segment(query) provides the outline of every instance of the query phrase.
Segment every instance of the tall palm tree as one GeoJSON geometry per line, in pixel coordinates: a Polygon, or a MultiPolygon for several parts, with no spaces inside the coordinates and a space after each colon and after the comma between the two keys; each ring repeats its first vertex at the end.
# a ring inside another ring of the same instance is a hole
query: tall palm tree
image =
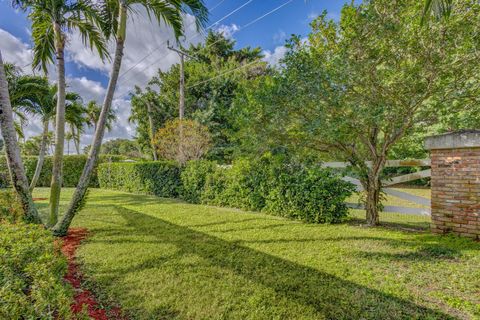
{"type": "MultiPolygon", "coordinates": [[[[58,87],[55,85],[49,85],[48,90],[41,98],[40,102],[37,107],[31,112],[40,118],[43,126],[42,137],[40,148],[40,150],[37,161],[35,172],[30,183],[30,190],[33,191],[40,176],[41,170],[42,170],[49,140],[49,128],[50,124],[55,117],[57,101],[57,91],[58,87]]],[[[77,112],[74,110],[68,106],[76,103],[82,99],[77,93],[71,92],[66,92],[66,118],[70,117],[70,113],[77,112]]]]}
{"type": "Polygon", "coordinates": [[[163,22],[171,27],[177,39],[183,35],[184,27],[183,13],[191,13],[196,19],[197,27],[200,28],[206,23],[208,16],[208,11],[202,0],[167,0],[159,1],[137,0],[104,0],[103,5],[103,16],[107,19],[103,29],[105,36],[109,37],[113,34],[115,36],[116,44],[115,52],[107,90],[89,154],[82,175],[66,212],[62,218],[53,229],[54,234],[61,235],[65,235],[72,220],[84,200],[87,191],[90,178],[97,161],[104,134],[107,116],[111,107],[122,61],[127,28],[128,13],[136,12],[135,6],[141,6],[145,8],[150,18],[153,15],[158,22],[163,22]]]}
{"type": "Polygon", "coordinates": [[[8,166],[13,185],[25,214],[24,219],[29,222],[36,223],[40,223],[42,222],[38,214],[28,187],[28,182],[22,160],[20,156],[20,152],[14,126],[12,106],[10,100],[8,88],[8,84],[4,68],[2,56],[0,51],[0,126],[5,146],[8,166]]]}
{"type": "Polygon", "coordinates": [[[47,73],[47,63],[53,63],[55,57],[57,76],[58,97],[56,110],[55,141],[55,149],[53,163],[50,199],[50,212],[48,224],[52,226],[57,222],[60,195],[61,191],[63,158],[65,134],[65,96],[66,92],[64,52],[68,37],[75,29],[81,34],[83,42],[91,47],[96,48],[101,58],[105,58],[107,54],[104,38],[97,28],[98,25],[102,24],[102,20],[93,4],[88,0],[69,1],[59,0],[13,0],[14,6],[29,12],[29,17],[32,22],[33,50],[34,54],[33,65],[34,69],[40,67],[47,73]]]}

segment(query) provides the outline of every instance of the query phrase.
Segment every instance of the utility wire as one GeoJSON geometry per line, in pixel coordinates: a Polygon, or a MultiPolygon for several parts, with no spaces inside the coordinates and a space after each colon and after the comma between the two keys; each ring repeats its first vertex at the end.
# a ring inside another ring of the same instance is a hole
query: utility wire
{"type": "Polygon", "coordinates": [[[187,87],[187,89],[189,89],[205,83],[207,83],[223,76],[234,72],[241,69],[245,68],[258,63],[262,62],[262,60],[261,59],[257,59],[244,65],[242,65],[233,69],[226,71],[218,75],[208,79],[200,81],[194,84],[187,87]]]}
{"type": "MultiPolygon", "coordinates": [[[[135,64],[120,75],[119,78],[120,79],[126,75],[129,72],[135,68],[142,62],[149,57],[155,52],[160,49],[171,39],[168,39],[164,41],[159,45],[152,50],[135,64]]],[[[217,24],[224,20],[242,8],[254,0],[250,0],[246,2],[246,3],[239,7],[234,10],[214,23],[207,27],[207,29],[211,28],[217,24]]],[[[225,0],[222,0],[209,11],[211,12],[221,5],[225,0]]],[[[190,38],[184,41],[189,41],[199,36],[199,34],[194,35],[196,36],[190,38]]],[[[193,22],[186,27],[188,28],[195,24],[195,22],[193,22]]]]}
{"type": "MultiPolygon", "coordinates": [[[[260,16],[240,27],[232,33],[232,35],[243,30],[247,28],[284,7],[289,4],[296,0],[288,0],[279,6],[260,16]]],[[[229,73],[248,66],[254,63],[251,63],[244,65],[229,71],[218,76],[216,76],[210,79],[204,80],[201,82],[207,82],[229,73]]],[[[173,52],[169,52],[169,53],[163,56],[156,60],[152,63],[139,71],[142,72],[148,68],[154,65],[154,64],[170,55],[173,52]]],[[[207,48],[211,47],[223,39],[219,39],[206,47],[207,48]]],[[[254,0],[251,0],[246,3],[233,11],[238,11],[242,7],[243,7],[249,3],[254,0]]],[[[200,82],[193,85],[186,87],[189,88],[202,84],[200,82]]],[[[212,26],[216,25],[219,21],[223,21],[225,17],[211,25],[212,26]]],[[[126,94],[131,90],[127,90],[126,94]]],[[[254,61],[256,63],[260,61],[254,61]]],[[[226,15],[230,16],[231,14],[226,15]]],[[[124,96],[123,95],[118,96],[124,96]]]]}

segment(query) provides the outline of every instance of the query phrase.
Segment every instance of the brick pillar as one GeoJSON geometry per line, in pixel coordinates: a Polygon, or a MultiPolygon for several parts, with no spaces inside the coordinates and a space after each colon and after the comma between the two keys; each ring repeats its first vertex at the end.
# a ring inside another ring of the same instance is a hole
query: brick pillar
{"type": "Polygon", "coordinates": [[[464,131],[429,137],[425,140],[425,147],[431,152],[431,188],[432,232],[439,233],[453,233],[463,236],[480,239],[480,130],[478,131],[464,131]]]}

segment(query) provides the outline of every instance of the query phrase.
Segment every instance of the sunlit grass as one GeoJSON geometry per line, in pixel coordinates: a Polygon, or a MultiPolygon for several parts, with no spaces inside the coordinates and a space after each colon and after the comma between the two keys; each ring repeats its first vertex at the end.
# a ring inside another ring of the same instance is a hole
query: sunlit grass
{"type": "MultiPolygon", "coordinates": [[[[100,293],[118,302],[136,319],[417,319],[472,318],[479,317],[480,243],[451,236],[442,237],[423,232],[406,231],[394,218],[387,227],[367,228],[356,222],[334,225],[319,225],[305,224],[259,213],[189,204],[174,200],[102,190],[92,190],[87,205],[73,224],[90,229],[90,237],[78,251],[86,274],[100,293]]],[[[62,199],[67,199],[72,190],[64,190],[62,199]]],[[[46,195],[45,189],[38,189],[36,196],[46,195]]],[[[39,206],[45,211],[47,202],[40,202],[39,206]]]]}

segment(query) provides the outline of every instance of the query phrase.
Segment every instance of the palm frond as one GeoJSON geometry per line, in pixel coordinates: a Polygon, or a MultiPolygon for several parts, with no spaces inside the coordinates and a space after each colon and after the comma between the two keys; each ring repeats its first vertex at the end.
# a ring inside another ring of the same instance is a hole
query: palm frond
{"type": "Polygon", "coordinates": [[[37,11],[32,11],[29,16],[32,22],[32,36],[34,44],[33,51],[34,54],[32,66],[35,69],[41,69],[47,74],[47,65],[54,62],[55,49],[54,38],[53,26],[47,14],[43,12],[37,11]]]}

